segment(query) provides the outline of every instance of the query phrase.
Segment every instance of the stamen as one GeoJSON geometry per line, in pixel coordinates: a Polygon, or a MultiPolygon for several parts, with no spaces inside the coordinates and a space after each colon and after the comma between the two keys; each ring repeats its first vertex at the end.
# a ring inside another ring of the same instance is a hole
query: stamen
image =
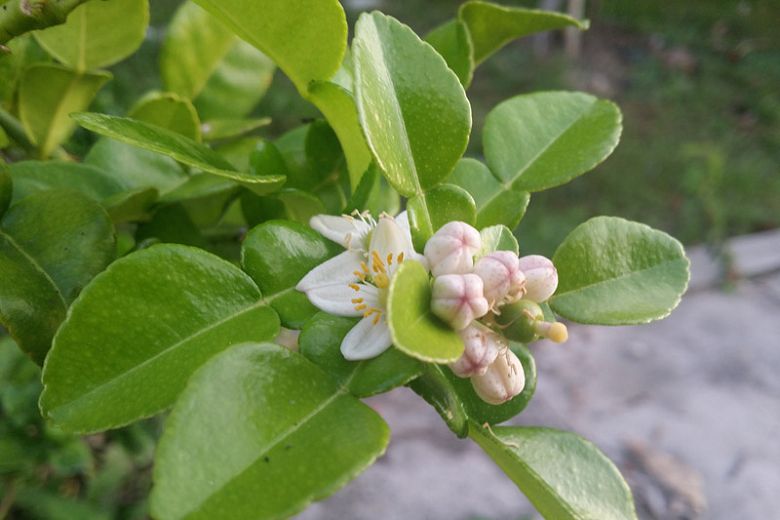
{"type": "Polygon", "coordinates": [[[355,298],[351,300],[351,302],[356,304],[359,303],[361,303],[365,300],[362,298],[355,298]]]}
{"type": "Polygon", "coordinates": [[[401,264],[404,260],[404,253],[402,252],[398,255],[397,256],[397,263],[401,264]]]}
{"type": "Polygon", "coordinates": [[[392,253],[389,253],[387,256],[387,264],[388,266],[392,265],[392,253]]]}
{"type": "Polygon", "coordinates": [[[361,311],[367,308],[367,305],[363,303],[359,304],[354,306],[355,310],[360,311],[361,311]]]}
{"type": "Polygon", "coordinates": [[[389,278],[386,273],[382,272],[377,274],[373,278],[373,283],[377,288],[381,289],[385,289],[389,287],[389,278]]]}
{"type": "Polygon", "coordinates": [[[364,261],[361,261],[361,265],[360,263],[361,268],[365,274],[365,275],[369,275],[370,273],[369,269],[367,265],[364,261]]]}
{"type": "Polygon", "coordinates": [[[379,322],[381,318],[381,313],[377,313],[374,318],[373,321],[373,325],[377,325],[379,322]]]}
{"type": "Polygon", "coordinates": [[[359,285],[354,283],[350,283],[348,286],[354,290],[357,291],[361,290],[359,285]]]}

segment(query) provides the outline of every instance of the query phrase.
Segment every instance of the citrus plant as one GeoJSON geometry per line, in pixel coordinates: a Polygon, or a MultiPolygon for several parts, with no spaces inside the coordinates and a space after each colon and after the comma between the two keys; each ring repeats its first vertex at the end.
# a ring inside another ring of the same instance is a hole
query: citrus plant
{"type": "Polygon", "coordinates": [[[509,41],[537,32],[567,27],[586,29],[588,24],[557,13],[506,7],[480,1],[464,2],[453,19],[421,38],[400,21],[378,12],[361,14],[348,47],[345,12],[336,0],[200,0],[183,4],[170,22],[160,58],[163,91],[147,93],[122,116],[86,111],[111,74],[103,69],[136,51],[149,24],[147,0],[63,1],[7,0],[0,5],[1,139],[5,161],[0,167],[0,320],[20,349],[43,367],[40,413],[58,431],[84,434],[114,429],[168,411],[154,463],[151,515],[156,518],[283,518],[336,491],[382,455],[391,437],[384,420],[360,399],[406,385],[433,406],[456,436],[470,438],[485,450],[546,518],[636,518],[631,493],[615,466],[592,444],[572,433],[545,428],[499,426],[523,411],[535,392],[536,372],[530,343],[542,338],[564,343],[569,331],[557,318],[585,324],[626,325],[661,319],[676,306],[688,283],[688,261],[679,242],[659,231],[615,217],[596,217],[575,228],[550,259],[524,252],[514,233],[534,193],[567,183],[605,160],[619,143],[622,115],[615,104],[578,91],[522,94],[496,105],[482,127],[483,158],[463,158],[473,126],[467,91],[476,67],[509,41]],[[248,117],[270,84],[276,66],[323,116],[270,140],[254,135],[269,120],[248,117]],[[98,136],[87,152],[74,157],[71,137],[78,124],[98,136]]]}

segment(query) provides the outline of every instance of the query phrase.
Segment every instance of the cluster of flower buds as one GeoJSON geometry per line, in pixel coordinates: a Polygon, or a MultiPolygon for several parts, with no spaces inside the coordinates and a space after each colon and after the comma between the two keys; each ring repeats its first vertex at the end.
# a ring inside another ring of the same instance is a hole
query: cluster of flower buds
{"type": "Polygon", "coordinates": [[[467,223],[454,221],[442,226],[426,244],[424,254],[433,276],[431,308],[433,313],[459,332],[465,346],[463,356],[449,366],[458,377],[469,377],[477,394],[489,404],[502,404],[522,392],[525,385],[524,372],[519,359],[509,348],[509,341],[529,342],[543,337],[559,343],[567,340],[567,328],[562,323],[545,321],[541,304],[550,298],[557,288],[557,272],[550,259],[537,255],[521,257],[509,251],[494,251],[474,260],[482,246],[480,233],[467,223]]]}

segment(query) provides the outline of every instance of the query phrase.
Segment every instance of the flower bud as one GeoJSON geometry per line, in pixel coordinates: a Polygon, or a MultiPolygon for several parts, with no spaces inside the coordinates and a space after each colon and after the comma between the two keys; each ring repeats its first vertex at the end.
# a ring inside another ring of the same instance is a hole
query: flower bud
{"type": "Polygon", "coordinates": [[[449,274],[435,278],[432,291],[431,309],[434,314],[449,324],[456,330],[465,329],[473,320],[483,316],[488,312],[489,306],[483,295],[483,282],[476,274],[449,274]]]}
{"type": "Polygon", "coordinates": [[[477,323],[473,323],[468,327],[459,333],[465,345],[464,354],[455,362],[449,365],[450,369],[459,377],[463,378],[483,374],[487,371],[489,365],[493,363],[500,352],[507,347],[505,340],[500,336],[489,329],[477,323]]]}
{"type": "Polygon", "coordinates": [[[473,257],[481,246],[481,237],[478,231],[464,222],[454,221],[446,224],[437,231],[427,242],[424,249],[424,254],[429,263],[433,275],[438,276],[448,274],[464,274],[470,272],[473,267],[473,257]]]}
{"type": "Polygon", "coordinates": [[[505,336],[511,340],[526,343],[533,341],[541,337],[549,339],[557,343],[562,343],[568,340],[568,332],[566,326],[559,322],[546,322],[541,307],[535,302],[528,300],[520,300],[500,308],[501,313],[495,319],[496,323],[502,330],[505,336]]]}
{"type": "Polygon", "coordinates": [[[515,354],[508,348],[500,354],[483,375],[477,375],[471,378],[473,388],[479,397],[489,404],[498,405],[508,401],[522,392],[525,385],[525,377],[521,363],[515,354]]]}
{"type": "Polygon", "coordinates": [[[557,288],[558,282],[558,278],[557,271],[551,261],[545,257],[540,255],[530,255],[519,258],[519,268],[523,271],[526,280],[525,291],[523,298],[538,303],[544,302],[550,298],[557,288]]]}
{"type": "Polygon", "coordinates": [[[474,267],[474,272],[483,280],[484,288],[484,295],[491,307],[496,304],[512,302],[520,298],[524,293],[525,274],[520,270],[518,256],[509,251],[495,251],[481,258],[474,267]]]}

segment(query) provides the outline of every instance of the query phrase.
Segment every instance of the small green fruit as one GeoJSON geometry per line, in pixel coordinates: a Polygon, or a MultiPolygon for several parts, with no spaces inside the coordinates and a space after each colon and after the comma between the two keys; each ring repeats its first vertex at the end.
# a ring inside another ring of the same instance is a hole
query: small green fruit
{"type": "Polygon", "coordinates": [[[508,339],[524,343],[529,343],[538,337],[536,326],[537,322],[543,320],[543,312],[540,306],[536,303],[529,300],[519,300],[519,301],[500,307],[500,313],[496,316],[495,321],[508,339]]]}

